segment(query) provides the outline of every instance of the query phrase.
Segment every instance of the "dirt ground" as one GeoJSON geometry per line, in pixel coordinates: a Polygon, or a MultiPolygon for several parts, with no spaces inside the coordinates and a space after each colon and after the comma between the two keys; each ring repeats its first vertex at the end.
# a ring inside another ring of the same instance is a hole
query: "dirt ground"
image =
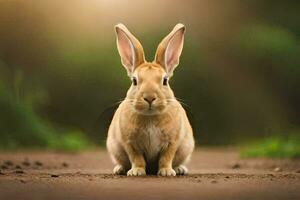
{"type": "Polygon", "coordinates": [[[244,159],[240,159],[236,150],[232,149],[196,149],[189,166],[190,174],[186,176],[170,177],[166,178],[154,176],[138,177],[115,176],[111,174],[113,167],[105,150],[100,149],[76,154],[52,152],[24,151],[14,152],[0,152],[0,200],[17,199],[23,200],[46,199],[103,199],[107,200],[112,199],[152,200],[157,199],[185,199],[189,200],[196,199],[250,199],[300,199],[300,160],[244,159]]]}

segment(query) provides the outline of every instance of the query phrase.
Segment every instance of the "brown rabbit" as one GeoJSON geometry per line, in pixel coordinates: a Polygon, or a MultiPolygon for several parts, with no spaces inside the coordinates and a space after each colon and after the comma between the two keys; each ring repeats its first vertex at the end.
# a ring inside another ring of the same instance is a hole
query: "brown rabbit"
{"type": "Polygon", "coordinates": [[[166,36],[159,45],[153,62],[146,62],[142,45],[129,31],[122,23],[115,26],[117,41],[117,45],[123,66],[125,67],[129,76],[132,80],[132,84],[127,93],[126,97],[119,106],[115,113],[108,131],[107,148],[115,166],[113,170],[114,174],[127,174],[129,176],[137,176],[156,173],[162,176],[168,176],[183,175],[187,173],[187,169],[184,165],[189,159],[194,148],[194,143],[193,132],[184,109],[174,96],[173,92],[168,84],[168,80],[172,75],[175,68],[179,62],[179,58],[183,48],[185,28],[183,24],[177,24],[168,36],[166,36]]]}

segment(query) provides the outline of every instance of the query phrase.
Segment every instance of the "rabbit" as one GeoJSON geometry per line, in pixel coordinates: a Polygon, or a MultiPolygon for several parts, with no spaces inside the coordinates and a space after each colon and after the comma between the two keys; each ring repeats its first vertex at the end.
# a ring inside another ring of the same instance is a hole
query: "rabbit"
{"type": "Polygon", "coordinates": [[[183,48],[185,28],[184,24],[177,24],[171,32],[162,40],[157,49],[154,61],[148,63],[145,59],[143,48],[141,44],[135,36],[122,24],[116,24],[115,29],[117,40],[117,48],[120,55],[122,64],[125,68],[132,81],[131,86],[128,91],[126,97],[120,104],[115,112],[108,131],[107,144],[107,149],[114,164],[113,173],[119,175],[136,176],[140,176],[148,174],[156,174],[160,176],[170,176],[183,175],[187,174],[188,170],[185,165],[192,153],[194,148],[194,143],[193,131],[185,111],[181,105],[176,99],[168,81],[179,62],[179,58],[183,48]]]}

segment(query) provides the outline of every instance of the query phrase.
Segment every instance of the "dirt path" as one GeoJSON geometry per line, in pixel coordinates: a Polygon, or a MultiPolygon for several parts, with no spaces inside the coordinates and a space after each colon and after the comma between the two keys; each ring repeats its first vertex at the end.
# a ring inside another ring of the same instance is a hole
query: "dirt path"
{"type": "Polygon", "coordinates": [[[5,152],[0,153],[0,200],[13,199],[27,200],[42,199],[103,199],[107,200],[112,199],[135,199],[139,200],[156,199],[223,199],[300,199],[300,160],[293,160],[247,159],[248,160],[239,159],[237,152],[233,150],[223,149],[198,149],[194,154],[189,166],[191,175],[179,177],[165,178],[153,176],[143,177],[137,177],[115,176],[111,175],[112,165],[105,150],[98,150],[76,154],[71,154],[47,152],[5,152]]]}

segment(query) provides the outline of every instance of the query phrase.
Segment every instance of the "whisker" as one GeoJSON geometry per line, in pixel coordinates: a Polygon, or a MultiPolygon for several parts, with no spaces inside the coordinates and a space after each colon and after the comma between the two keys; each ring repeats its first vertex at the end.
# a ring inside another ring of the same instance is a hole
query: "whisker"
{"type": "Polygon", "coordinates": [[[187,114],[189,119],[190,119],[191,127],[192,125],[193,130],[197,130],[196,123],[196,118],[193,112],[192,111],[191,105],[190,107],[186,102],[185,104],[184,100],[179,98],[175,97],[180,104],[182,105],[185,110],[187,114]]]}
{"type": "Polygon", "coordinates": [[[96,130],[101,127],[100,124],[104,124],[104,128],[106,132],[108,129],[108,127],[112,119],[114,111],[118,108],[117,107],[125,100],[123,99],[118,101],[106,107],[99,115],[96,119],[93,126],[92,130],[96,130]]]}
{"type": "Polygon", "coordinates": [[[176,98],[177,99],[167,99],[168,102],[173,102],[171,101],[175,102],[178,102],[185,105],[187,104],[185,103],[181,100],[176,98]]]}
{"type": "Polygon", "coordinates": [[[183,105],[189,108],[191,107],[186,103],[185,103],[183,99],[176,97],[175,97],[178,102],[183,105]]]}
{"type": "Polygon", "coordinates": [[[175,97],[177,100],[184,101],[183,99],[176,97],[175,97]]]}

